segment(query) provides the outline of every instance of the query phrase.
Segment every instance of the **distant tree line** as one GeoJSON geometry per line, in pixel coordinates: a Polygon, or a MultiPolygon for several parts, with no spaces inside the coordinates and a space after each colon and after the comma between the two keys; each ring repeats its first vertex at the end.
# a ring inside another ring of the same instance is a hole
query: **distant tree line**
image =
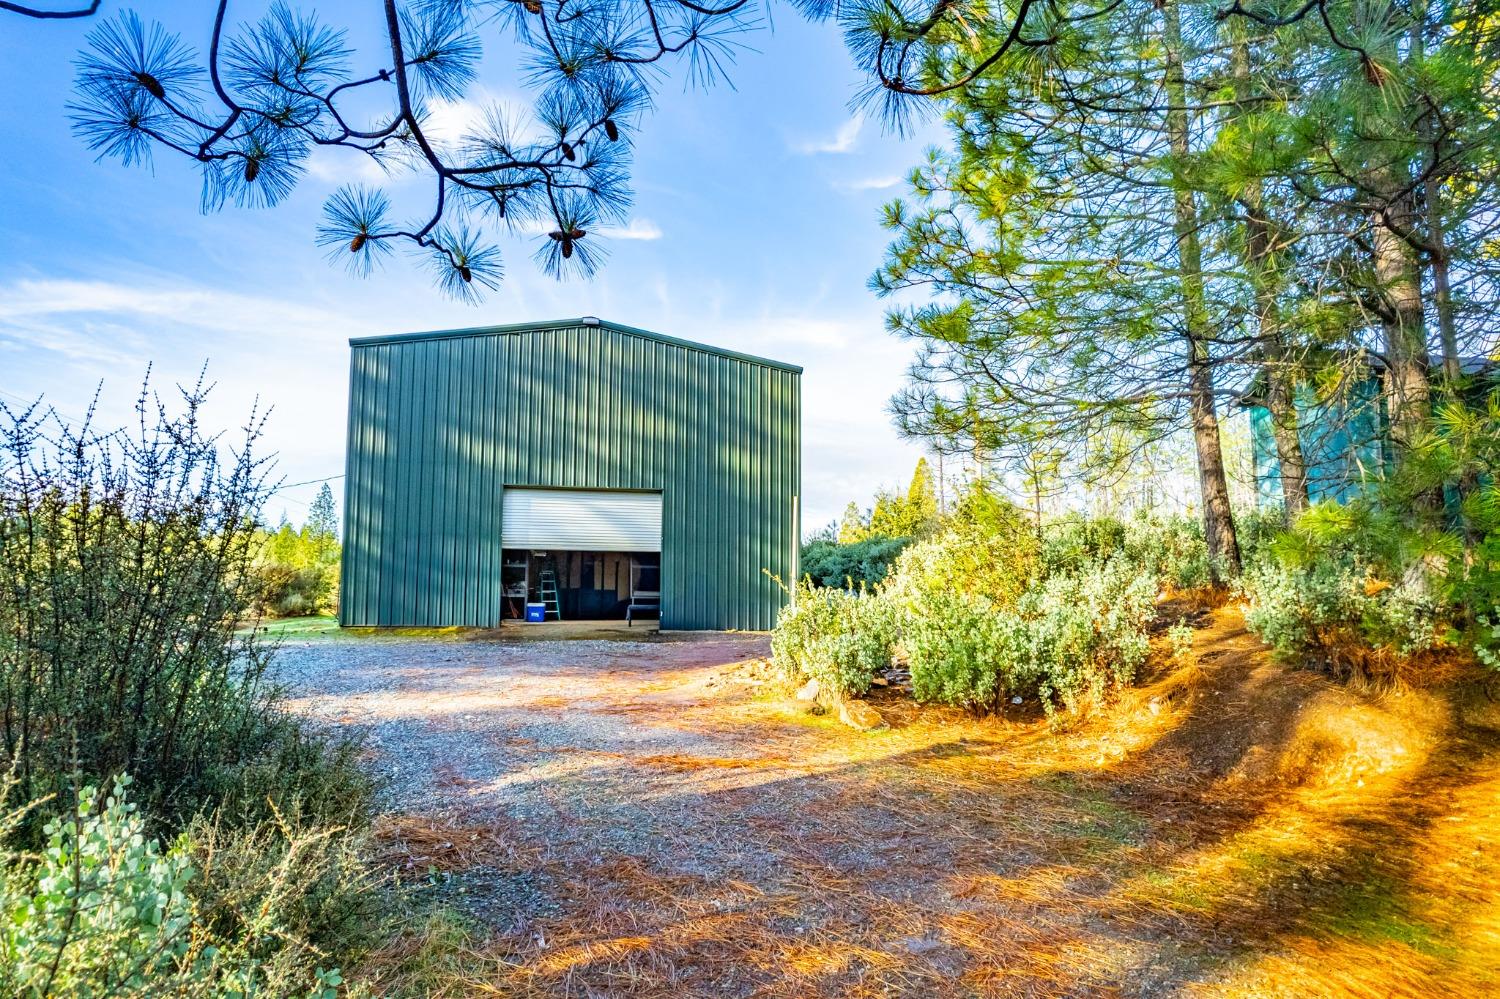
{"type": "Polygon", "coordinates": [[[275,531],[262,531],[253,570],[256,583],[256,609],[264,615],[276,618],[337,612],[341,555],[335,506],[331,488],[324,482],[311,506],[304,525],[297,530],[284,518],[275,531]]]}

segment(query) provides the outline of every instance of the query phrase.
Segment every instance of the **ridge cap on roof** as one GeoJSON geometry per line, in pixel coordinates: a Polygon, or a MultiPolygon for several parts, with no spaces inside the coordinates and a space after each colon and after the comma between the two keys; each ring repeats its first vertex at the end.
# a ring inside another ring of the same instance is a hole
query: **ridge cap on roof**
{"type": "Polygon", "coordinates": [[[351,337],[348,342],[351,348],[387,344],[491,335],[504,335],[582,327],[595,327],[728,358],[767,366],[802,374],[802,366],[765,357],[591,317],[574,318],[438,330],[351,337]]]}

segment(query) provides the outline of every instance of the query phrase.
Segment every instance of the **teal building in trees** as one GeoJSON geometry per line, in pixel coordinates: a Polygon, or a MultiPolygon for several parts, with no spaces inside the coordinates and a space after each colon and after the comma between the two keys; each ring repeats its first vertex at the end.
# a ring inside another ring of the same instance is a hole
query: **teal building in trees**
{"type": "MultiPolygon", "coordinates": [[[[1382,478],[1393,459],[1380,364],[1371,362],[1367,376],[1344,382],[1319,394],[1310,385],[1297,393],[1298,432],[1307,469],[1310,502],[1331,501],[1346,502],[1358,496],[1367,485],[1382,478]]],[[[1252,458],[1258,505],[1278,508],[1283,502],[1281,478],[1270,413],[1257,399],[1263,388],[1257,383],[1240,399],[1249,414],[1252,458]]],[[[1485,358],[1463,358],[1461,365],[1465,387],[1461,396],[1477,406],[1489,392],[1500,388],[1500,367],[1485,358]]]]}
{"type": "MultiPolygon", "coordinates": [[[[1359,494],[1365,483],[1379,477],[1390,454],[1380,378],[1372,376],[1345,386],[1331,398],[1321,399],[1309,388],[1297,393],[1298,433],[1307,470],[1309,500],[1314,503],[1327,500],[1346,502],[1359,494]]],[[[1269,410],[1249,396],[1243,401],[1250,420],[1251,452],[1258,505],[1276,508],[1284,504],[1280,469],[1269,410]]]]}
{"type": "Polygon", "coordinates": [[[786,595],[771,575],[794,580],[799,539],[801,390],[800,367],[591,318],[352,339],[340,620],[344,626],[493,626],[534,613],[550,620],[656,617],[670,629],[770,629],[786,595]]]}

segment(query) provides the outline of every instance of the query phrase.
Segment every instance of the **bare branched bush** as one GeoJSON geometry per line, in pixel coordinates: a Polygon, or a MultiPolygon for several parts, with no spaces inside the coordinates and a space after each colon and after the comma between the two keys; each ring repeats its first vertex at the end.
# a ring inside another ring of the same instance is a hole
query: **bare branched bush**
{"type": "Polygon", "coordinates": [[[274,752],[293,730],[265,673],[272,650],[243,627],[250,591],[259,510],[270,489],[267,461],[256,453],[264,418],[254,413],[233,444],[205,430],[200,417],[208,389],[201,380],[168,403],[145,386],[138,400],[136,427],[109,433],[95,428],[93,409],[80,426],[37,404],[18,411],[0,404],[0,742],[16,773],[13,803],[54,793],[67,802],[79,777],[98,782],[127,771],[136,778],[137,797],[155,817],[179,823],[205,807],[242,769],[274,752]]]}

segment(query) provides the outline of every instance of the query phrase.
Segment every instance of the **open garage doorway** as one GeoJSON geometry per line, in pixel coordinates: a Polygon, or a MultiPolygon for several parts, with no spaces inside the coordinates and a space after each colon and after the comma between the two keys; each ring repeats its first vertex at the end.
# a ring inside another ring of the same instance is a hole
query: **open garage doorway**
{"type": "Polygon", "coordinates": [[[524,620],[527,604],[543,604],[545,620],[657,620],[660,612],[660,554],[656,553],[593,552],[505,549],[505,604],[503,616],[508,621],[524,620]],[[555,583],[556,605],[548,598],[552,595],[546,583],[555,583]]]}
{"type": "Polygon", "coordinates": [[[539,616],[548,621],[659,619],[661,592],[661,496],[660,492],[506,487],[503,497],[503,619],[519,621],[539,616]]]}

